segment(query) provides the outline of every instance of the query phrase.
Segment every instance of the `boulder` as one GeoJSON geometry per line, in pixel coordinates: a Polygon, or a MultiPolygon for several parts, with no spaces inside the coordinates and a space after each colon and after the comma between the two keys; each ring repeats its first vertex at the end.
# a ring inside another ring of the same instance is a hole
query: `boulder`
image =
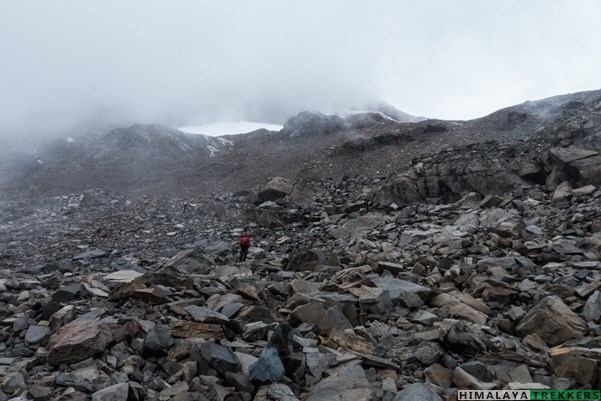
{"type": "Polygon", "coordinates": [[[601,292],[598,290],[591,294],[585,304],[582,314],[584,318],[587,322],[595,323],[599,323],[601,320],[601,292]]]}
{"type": "Polygon", "coordinates": [[[461,320],[455,323],[449,330],[445,339],[445,343],[450,350],[469,356],[475,356],[484,352],[487,348],[478,330],[461,320]]]}
{"type": "Polygon", "coordinates": [[[423,195],[419,193],[417,186],[417,181],[411,177],[411,174],[400,174],[388,183],[372,193],[371,199],[376,205],[387,206],[394,204],[402,206],[416,202],[425,202],[423,195]]]}
{"type": "Polygon", "coordinates": [[[154,352],[165,352],[173,345],[174,341],[167,327],[162,327],[157,325],[152,328],[148,333],[144,341],[144,345],[145,349],[154,352]]]}
{"type": "Polygon", "coordinates": [[[333,229],[330,233],[331,236],[336,239],[348,239],[359,238],[365,236],[365,233],[383,224],[385,220],[383,214],[376,212],[370,212],[357,218],[348,220],[343,225],[333,229]]]}
{"type": "Polygon", "coordinates": [[[200,346],[201,355],[211,367],[223,375],[227,372],[231,372],[235,373],[240,371],[241,366],[238,358],[229,348],[222,345],[211,342],[202,342],[200,346]]]}
{"type": "Polygon", "coordinates": [[[558,147],[550,149],[548,152],[564,164],[568,164],[576,161],[594,156],[598,154],[598,152],[593,150],[589,150],[575,146],[570,146],[566,147],[558,147]]]}
{"type": "Polygon", "coordinates": [[[299,401],[290,387],[286,386],[285,384],[279,383],[275,383],[270,385],[267,391],[267,395],[269,398],[269,400],[278,401],[299,401]]]}
{"type": "Polygon", "coordinates": [[[393,398],[393,401],[442,401],[442,399],[431,386],[423,383],[415,383],[408,385],[393,398]]]}
{"type": "Polygon", "coordinates": [[[456,367],[453,373],[453,382],[458,388],[463,389],[488,390],[494,389],[498,384],[495,382],[484,382],[480,380],[464,370],[460,367],[456,367]]]}
{"type": "Polygon", "coordinates": [[[437,363],[435,363],[424,370],[424,374],[427,381],[439,387],[443,388],[447,388],[451,387],[452,382],[453,378],[453,371],[437,363]]]}
{"type": "Polygon", "coordinates": [[[348,329],[352,329],[352,325],[344,314],[339,308],[338,306],[333,306],[325,311],[319,320],[318,326],[321,332],[328,332],[329,330],[334,329],[342,331],[348,329]]]}
{"type": "Polygon", "coordinates": [[[127,401],[129,393],[129,387],[127,383],[120,383],[104,388],[92,394],[92,401],[127,401]]]}
{"type": "Polygon", "coordinates": [[[270,179],[260,192],[258,194],[258,203],[270,202],[284,197],[291,194],[294,188],[293,184],[287,179],[283,177],[275,177],[270,179]]]}
{"type": "Polygon", "coordinates": [[[0,389],[4,392],[11,394],[18,392],[26,388],[26,383],[23,375],[19,372],[10,372],[3,378],[0,384],[0,389]]]}
{"type": "Polygon", "coordinates": [[[324,252],[316,249],[310,249],[306,250],[299,250],[291,254],[290,258],[284,270],[293,271],[316,271],[320,266],[327,265],[338,265],[339,263],[335,255],[328,255],[324,252]]]}
{"type": "Polygon", "coordinates": [[[353,361],[327,370],[327,376],[316,384],[310,391],[306,401],[337,401],[341,400],[358,401],[371,401],[373,392],[367,379],[365,371],[357,361],[353,361]]]}
{"type": "Polygon", "coordinates": [[[28,329],[25,336],[25,341],[31,344],[35,344],[40,343],[50,336],[51,332],[50,327],[43,326],[31,325],[28,329]]]}
{"type": "Polygon", "coordinates": [[[438,307],[445,311],[454,317],[459,317],[474,323],[485,324],[488,318],[487,314],[475,309],[471,306],[463,302],[459,299],[450,294],[439,294],[430,301],[431,305],[438,307]]]}
{"type": "Polygon", "coordinates": [[[56,366],[63,363],[68,364],[81,361],[105,350],[107,345],[113,339],[112,332],[107,325],[96,320],[87,321],[78,319],[60,328],[57,333],[50,337],[48,345],[48,362],[52,365],[56,366]]]}
{"type": "Polygon", "coordinates": [[[587,328],[585,321],[575,313],[556,295],[545,297],[529,311],[516,328],[516,332],[520,337],[524,337],[529,334],[536,333],[548,344],[552,346],[558,345],[570,339],[583,336],[587,328]]]}
{"type": "Polygon", "coordinates": [[[514,160],[512,164],[512,169],[522,178],[526,180],[531,181],[538,183],[544,183],[545,175],[543,166],[536,160],[531,159],[523,157],[519,157],[514,160]]]}
{"type": "Polygon", "coordinates": [[[598,356],[595,358],[588,357],[579,353],[578,351],[574,351],[552,356],[549,364],[553,372],[557,377],[573,379],[579,384],[583,386],[595,386],[597,383],[598,372],[600,371],[598,364],[598,356]]]}
{"type": "Polygon", "coordinates": [[[573,190],[571,186],[568,182],[563,182],[557,186],[554,191],[552,198],[552,200],[557,201],[559,201],[570,197],[572,193],[573,190]]]}
{"type": "Polygon", "coordinates": [[[326,311],[322,304],[318,302],[311,302],[306,304],[300,305],[293,310],[290,316],[291,322],[299,322],[306,323],[314,325],[319,325],[320,322],[326,311]]]}
{"type": "Polygon", "coordinates": [[[548,155],[545,159],[547,164],[563,172],[565,177],[573,181],[583,185],[590,184],[597,185],[601,182],[601,178],[599,174],[601,170],[601,156],[598,151],[588,149],[578,146],[569,146],[565,147],[557,147],[549,150],[548,155]]]}
{"type": "Polygon", "coordinates": [[[417,295],[422,301],[427,302],[431,299],[434,294],[433,290],[429,288],[409,281],[387,277],[379,277],[372,280],[377,287],[387,290],[389,294],[390,298],[393,303],[398,303],[404,294],[407,293],[417,295]]]}
{"type": "Polygon", "coordinates": [[[271,347],[264,350],[257,361],[249,367],[249,375],[252,380],[261,383],[273,383],[282,379],[285,373],[285,369],[282,361],[280,358],[276,349],[271,347]]]}
{"type": "Polygon", "coordinates": [[[583,197],[590,196],[594,194],[597,188],[593,185],[588,185],[581,187],[577,188],[572,191],[572,194],[577,197],[583,197]]]}
{"type": "Polygon", "coordinates": [[[198,249],[190,249],[181,251],[168,260],[163,265],[163,267],[172,268],[183,274],[205,274],[209,272],[214,262],[212,261],[198,249]]]}
{"type": "Polygon", "coordinates": [[[70,285],[62,286],[56,290],[52,296],[52,300],[60,303],[69,302],[77,299],[81,299],[89,297],[90,295],[88,291],[83,284],[79,283],[69,284],[70,285]]]}

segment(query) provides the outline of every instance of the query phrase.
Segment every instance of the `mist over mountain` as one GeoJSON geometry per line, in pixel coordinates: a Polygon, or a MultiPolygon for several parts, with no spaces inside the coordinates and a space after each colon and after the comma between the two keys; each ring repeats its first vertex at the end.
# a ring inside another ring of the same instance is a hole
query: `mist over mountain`
{"type": "Polygon", "coordinates": [[[572,5],[560,0],[525,2],[511,0],[492,6],[465,0],[451,3],[432,0],[416,3],[381,1],[371,8],[361,2],[336,0],[325,3],[283,3],[275,0],[218,2],[179,1],[176,5],[154,0],[90,1],[60,0],[38,4],[12,0],[4,1],[0,21],[0,46],[4,61],[0,77],[0,134],[13,136],[91,131],[100,125],[114,127],[140,123],[179,126],[221,121],[248,120],[282,124],[297,112],[354,109],[384,101],[411,115],[450,119],[479,118],[507,105],[601,86],[597,72],[601,69],[598,18],[601,6],[595,1],[580,1],[572,5]],[[574,61],[586,54],[586,62],[574,61]]]}
{"type": "Polygon", "coordinates": [[[249,133],[223,131],[219,137],[184,133],[173,127],[156,124],[136,124],[120,127],[99,126],[94,130],[40,139],[30,137],[3,147],[0,163],[0,185],[8,190],[30,194],[57,194],[97,187],[129,193],[180,194],[203,194],[214,192],[249,190],[274,176],[283,175],[292,180],[304,180],[313,177],[338,179],[348,174],[371,176],[395,174],[411,165],[415,158],[444,151],[452,147],[495,141],[494,149],[505,144],[530,140],[541,132],[551,132],[558,123],[571,114],[577,114],[583,106],[593,104],[600,97],[599,90],[557,96],[506,107],[481,118],[463,121],[417,118],[380,103],[371,110],[340,110],[331,115],[315,111],[303,111],[289,118],[281,125],[274,125],[275,131],[259,129],[249,133]]]}

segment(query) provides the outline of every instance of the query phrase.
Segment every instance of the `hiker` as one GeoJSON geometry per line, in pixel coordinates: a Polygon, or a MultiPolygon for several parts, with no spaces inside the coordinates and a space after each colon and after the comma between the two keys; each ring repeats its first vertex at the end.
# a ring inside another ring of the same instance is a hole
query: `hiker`
{"type": "Polygon", "coordinates": [[[239,243],[240,245],[240,253],[239,262],[243,262],[247,259],[248,250],[250,246],[250,236],[246,227],[241,235],[239,243]]]}

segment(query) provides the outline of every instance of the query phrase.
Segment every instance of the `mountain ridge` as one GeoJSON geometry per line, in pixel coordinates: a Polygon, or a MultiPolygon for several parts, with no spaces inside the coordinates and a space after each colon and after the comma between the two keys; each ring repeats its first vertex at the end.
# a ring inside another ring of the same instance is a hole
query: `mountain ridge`
{"type": "Polygon", "coordinates": [[[293,180],[321,177],[338,178],[348,175],[385,176],[398,173],[411,165],[414,158],[434,154],[447,149],[492,141],[507,143],[525,141],[541,133],[554,131],[554,124],[575,114],[600,95],[601,91],[588,91],[554,97],[507,107],[480,118],[466,121],[429,119],[415,122],[398,122],[380,113],[353,114],[344,118],[309,112],[302,112],[288,120],[280,132],[258,130],[247,134],[212,137],[186,134],[166,126],[137,124],[126,128],[116,128],[107,133],[56,140],[25,155],[21,154],[17,163],[9,164],[18,157],[6,158],[2,164],[4,191],[37,194],[58,194],[96,187],[141,194],[147,191],[155,194],[229,192],[247,190],[262,184],[272,176],[283,175],[293,180]]]}

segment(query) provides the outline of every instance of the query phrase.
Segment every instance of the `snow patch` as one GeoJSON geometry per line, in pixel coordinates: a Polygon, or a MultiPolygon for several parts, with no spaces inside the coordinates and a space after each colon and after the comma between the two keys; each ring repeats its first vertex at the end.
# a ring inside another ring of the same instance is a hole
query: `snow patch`
{"type": "Polygon", "coordinates": [[[185,151],[190,151],[194,149],[190,146],[182,142],[178,142],[178,146],[181,147],[179,148],[185,151]]]}
{"type": "Polygon", "coordinates": [[[193,134],[198,134],[210,136],[233,135],[247,133],[260,129],[266,129],[270,131],[280,131],[283,127],[282,125],[244,121],[239,121],[237,122],[222,122],[207,124],[192,126],[188,126],[177,128],[183,132],[193,134]]]}
{"type": "Polygon", "coordinates": [[[380,111],[374,110],[359,110],[341,109],[343,110],[331,111],[323,114],[335,115],[342,118],[346,118],[354,115],[371,113],[373,114],[377,114],[388,120],[399,123],[399,121],[385,114],[380,111]]]}
{"type": "Polygon", "coordinates": [[[222,137],[218,137],[217,140],[218,141],[223,145],[229,146],[233,146],[234,144],[234,142],[228,139],[222,137]]]}
{"type": "Polygon", "coordinates": [[[216,153],[220,152],[219,151],[219,149],[213,146],[209,145],[207,145],[207,148],[210,152],[210,157],[214,157],[216,153]]]}

